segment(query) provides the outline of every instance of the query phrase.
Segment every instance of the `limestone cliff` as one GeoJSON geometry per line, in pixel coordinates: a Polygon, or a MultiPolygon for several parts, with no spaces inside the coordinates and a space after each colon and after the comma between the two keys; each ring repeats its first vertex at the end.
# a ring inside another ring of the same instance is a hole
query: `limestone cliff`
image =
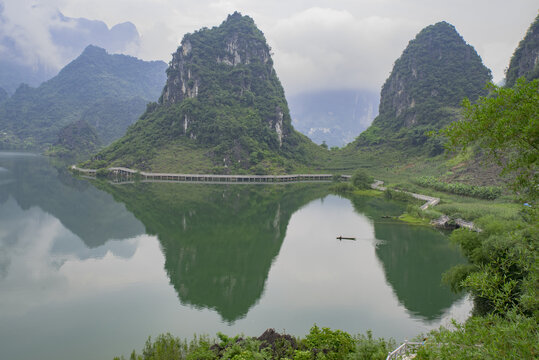
{"type": "Polygon", "coordinates": [[[539,77],[539,14],[530,26],[524,38],[520,42],[511,59],[510,64],[506,72],[506,86],[510,87],[514,85],[517,79],[523,76],[530,81],[539,77]]]}
{"type": "Polygon", "coordinates": [[[202,29],[184,36],[180,46],[173,55],[167,70],[167,80],[158,103],[150,104],[146,112],[119,143],[96,156],[96,160],[106,160],[96,165],[113,163],[143,169],[175,171],[198,171],[229,172],[241,169],[252,169],[260,173],[289,170],[293,163],[305,162],[306,147],[319,148],[293,129],[284,91],[274,69],[270,49],[263,34],[256,26],[253,20],[236,12],[228,17],[220,26],[202,29]],[[198,159],[211,162],[213,166],[196,166],[188,168],[179,160],[162,162],[161,158],[187,149],[190,158],[195,147],[199,153],[198,159]]]}
{"type": "MultiPolygon", "coordinates": [[[[357,139],[358,145],[370,145],[388,143],[401,147],[424,145],[428,140],[424,132],[437,129],[455,119],[456,114],[455,110],[465,96],[473,101],[484,92],[484,86],[491,78],[490,71],[482,63],[481,59],[472,46],[468,45],[452,25],[446,22],[440,22],[423,29],[408,45],[400,57],[396,60],[392,71],[382,88],[378,117],[373,122],[370,128],[357,139]]],[[[436,149],[428,149],[436,152],[441,151],[441,147],[435,145],[436,149]]]]}
{"type": "MultiPolygon", "coordinates": [[[[228,17],[220,26],[212,29],[204,29],[185,36],[178,50],[174,53],[167,72],[168,78],[160,100],[161,104],[169,105],[180,103],[185,99],[201,97],[201,101],[216,97],[216,92],[226,92],[237,100],[243,101],[248,105],[253,105],[265,113],[263,119],[275,133],[279,147],[283,145],[283,140],[291,131],[288,111],[282,88],[273,68],[270,51],[263,34],[255,25],[253,20],[236,12],[228,17]],[[272,109],[262,108],[259,97],[271,97],[275,97],[271,105],[272,109]]],[[[200,133],[196,122],[205,120],[185,113],[182,123],[184,133],[195,139],[200,133]]]]}

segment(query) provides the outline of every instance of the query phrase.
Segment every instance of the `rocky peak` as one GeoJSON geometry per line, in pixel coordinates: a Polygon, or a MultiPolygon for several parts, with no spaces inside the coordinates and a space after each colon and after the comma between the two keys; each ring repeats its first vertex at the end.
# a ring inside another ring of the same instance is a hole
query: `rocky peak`
{"type": "MultiPolygon", "coordinates": [[[[167,71],[167,81],[160,100],[163,105],[181,104],[184,100],[195,99],[202,104],[215,103],[226,97],[230,100],[239,101],[239,106],[256,110],[263,119],[259,126],[269,127],[274,133],[276,146],[280,148],[288,134],[293,131],[283,90],[274,70],[269,47],[262,32],[257,28],[251,18],[236,12],[226,19],[221,25],[210,29],[206,28],[184,36],[180,46],[173,55],[167,71]]],[[[193,139],[200,139],[205,135],[200,133],[200,116],[185,111],[180,120],[183,134],[193,139]]]]}
{"type": "MultiPolygon", "coordinates": [[[[212,172],[231,173],[248,169],[258,174],[290,171],[296,164],[308,161],[311,152],[320,151],[318,147],[293,129],[284,90],[273,67],[270,51],[263,34],[256,26],[250,17],[234,13],[218,26],[211,28],[203,28],[185,36],[174,54],[167,70],[167,80],[158,104],[151,104],[143,115],[127,132],[119,147],[104,149],[96,158],[122,159],[122,163],[130,167],[137,166],[142,169],[153,169],[152,161],[165,154],[170,154],[170,150],[161,152],[156,150],[162,148],[173,149],[177,148],[189,151],[205,151],[199,157],[201,164],[200,171],[206,171],[210,163],[212,172]],[[148,153],[149,155],[131,160],[134,148],[138,154],[148,153]]],[[[163,170],[177,172],[189,165],[179,156],[177,162],[172,162],[163,170]]]]}
{"type": "Polygon", "coordinates": [[[445,106],[458,106],[463,97],[476,98],[481,92],[485,84],[490,78],[490,71],[483,65],[479,56],[472,46],[468,45],[452,25],[446,22],[440,22],[423,29],[409,44],[395,64],[391,74],[384,84],[381,92],[380,115],[396,119],[395,125],[409,127],[426,122],[421,111],[422,107],[434,105],[445,106]]]}
{"type": "MultiPolygon", "coordinates": [[[[204,28],[192,34],[185,35],[180,46],[174,54],[167,71],[168,79],[162,95],[161,103],[170,104],[179,102],[186,98],[197,97],[201,86],[204,81],[203,77],[204,67],[213,67],[221,64],[227,66],[236,67],[253,63],[265,65],[267,74],[271,74],[273,70],[269,46],[267,45],[263,34],[255,25],[251,18],[236,12],[228,16],[220,26],[210,29],[204,28]]],[[[250,89],[250,84],[244,84],[240,89],[240,93],[250,89]]]]}
{"type": "Polygon", "coordinates": [[[510,64],[506,72],[506,86],[513,86],[518,78],[523,76],[530,80],[532,80],[539,77],[539,16],[538,14],[534,21],[530,26],[524,38],[520,42],[511,59],[510,64]]]}
{"type": "Polygon", "coordinates": [[[378,115],[368,129],[361,134],[356,141],[357,146],[383,145],[405,150],[409,153],[418,153],[434,155],[443,152],[443,146],[440,140],[426,135],[429,131],[438,130],[458,118],[458,109],[462,101],[466,97],[473,101],[480,95],[486,94],[485,85],[491,78],[490,70],[485,67],[473,47],[467,44],[452,25],[446,22],[439,22],[423,29],[411,40],[402,54],[395,62],[391,73],[382,88],[378,115]]]}

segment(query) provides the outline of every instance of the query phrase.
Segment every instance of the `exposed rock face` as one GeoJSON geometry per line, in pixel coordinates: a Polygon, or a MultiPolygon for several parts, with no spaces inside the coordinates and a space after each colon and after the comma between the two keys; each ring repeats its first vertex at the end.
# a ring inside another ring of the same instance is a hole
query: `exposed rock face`
{"type": "MultiPolygon", "coordinates": [[[[424,29],[409,43],[400,58],[396,60],[392,71],[382,88],[378,116],[373,122],[372,126],[358,138],[359,145],[369,145],[390,142],[399,146],[421,146],[430,140],[424,135],[426,131],[439,129],[456,119],[456,112],[450,108],[458,108],[464,96],[474,100],[485,92],[484,85],[491,79],[490,70],[483,65],[481,59],[472,46],[468,45],[451,24],[444,22],[439,22],[424,29]]],[[[435,144],[432,151],[441,151],[441,147],[435,144]]]]}
{"type": "MultiPolygon", "coordinates": [[[[203,97],[200,101],[207,101],[208,97],[215,98],[217,92],[227,92],[240,99],[247,105],[254,106],[264,111],[257,102],[257,97],[269,97],[282,94],[284,103],[284,93],[274,71],[269,48],[261,31],[256,28],[252,19],[236,12],[228,17],[220,26],[210,29],[204,28],[192,34],[187,34],[183,39],[181,45],[174,54],[167,71],[168,78],[160,100],[160,104],[171,105],[180,103],[186,99],[203,97]],[[261,82],[267,82],[276,94],[264,93],[264,88],[268,87],[261,82]]],[[[283,145],[283,140],[291,130],[288,111],[286,107],[277,102],[274,106],[272,115],[264,119],[267,125],[275,132],[279,147],[283,145]]],[[[183,134],[193,137],[197,137],[195,125],[199,119],[185,115],[183,123],[183,134]],[[190,129],[189,123],[193,125],[190,129]]]]}
{"type": "Polygon", "coordinates": [[[509,66],[506,73],[506,85],[510,87],[514,85],[517,79],[523,76],[530,80],[539,78],[539,14],[528,30],[523,40],[521,40],[511,59],[509,66]]]}
{"type": "Polygon", "coordinates": [[[105,149],[94,157],[97,166],[113,162],[124,166],[145,170],[176,172],[189,171],[227,173],[248,170],[257,174],[265,174],[271,172],[289,172],[299,165],[319,161],[311,155],[322,150],[293,129],[284,90],[273,67],[270,49],[263,34],[256,26],[253,20],[236,12],[228,17],[220,26],[202,29],[184,36],[168,67],[166,84],[158,102],[148,105],[147,110],[140,118],[115,145],[105,149]],[[178,151],[183,151],[182,156],[175,156],[178,151]]]}
{"type": "Polygon", "coordinates": [[[466,44],[464,40],[457,32],[454,27],[446,22],[440,22],[424,29],[409,43],[400,58],[396,61],[390,77],[386,81],[381,92],[380,115],[396,118],[398,125],[409,127],[425,121],[424,117],[418,109],[428,102],[443,106],[458,106],[464,96],[475,98],[480,94],[483,87],[490,78],[490,71],[482,65],[481,59],[472,46],[466,44]]]}
{"type": "MultiPolygon", "coordinates": [[[[185,36],[179,48],[174,54],[167,71],[168,77],[161,101],[164,105],[180,102],[184,99],[197,96],[201,83],[200,65],[212,66],[218,64],[234,67],[242,65],[248,65],[252,62],[268,65],[266,70],[270,73],[274,72],[271,61],[270,50],[262,34],[256,27],[250,31],[255,30],[255,34],[245,34],[245,29],[228,29],[248,19],[254,28],[253,20],[242,16],[237,12],[232,15],[219,27],[210,30],[206,29],[185,36]],[[217,33],[218,38],[215,42],[215,48],[207,49],[208,44],[202,43],[207,33],[217,33]],[[192,40],[196,43],[194,51],[192,40]],[[207,58],[201,59],[201,55],[207,58]],[[213,59],[215,64],[211,64],[213,59]]],[[[240,93],[250,89],[250,82],[240,87],[240,93]]]]}

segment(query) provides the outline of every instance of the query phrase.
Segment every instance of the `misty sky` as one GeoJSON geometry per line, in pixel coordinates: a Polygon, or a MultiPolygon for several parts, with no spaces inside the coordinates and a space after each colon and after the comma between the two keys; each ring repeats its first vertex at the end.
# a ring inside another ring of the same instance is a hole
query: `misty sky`
{"type": "Polygon", "coordinates": [[[126,52],[146,60],[160,59],[168,62],[184,34],[201,28],[219,25],[228,14],[236,10],[253,18],[260,29],[264,32],[273,51],[276,70],[288,94],[318,90],[352,88],[379,92],[393,65],[410,40],[424,27],[443,20],[453,24],[466,41],[476,49],[487,67],[491,68],[495,82],[502,80],[511,55],[539,10],[537,0],[344,0],[101,0],[0,0],[3,10],[3,25],[0,36],[7,34],[23,44],[30,59],[55,66],[63,66],[54,45],[48,37],[48,30],[57,20],[58,11],[69,17],[103,20],[109,26],[128,21],[136,26],[141,36],[140,43],[126,52]]]}

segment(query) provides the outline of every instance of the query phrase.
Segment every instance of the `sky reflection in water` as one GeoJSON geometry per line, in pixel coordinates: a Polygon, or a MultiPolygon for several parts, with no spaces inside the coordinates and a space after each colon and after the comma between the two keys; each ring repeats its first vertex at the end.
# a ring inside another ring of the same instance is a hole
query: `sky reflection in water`
{"type": "Polygon", "coordinates": [[[270,327],[296,334],[305,334],[314,323],[356,333],[372,329],[375,335],[402,339],[448,322],[449,317],[466,318],[471,302],[451,294],[434,281],[444,269],[430,269],[440,256],[455,264],[462,260],[455,249],[451,249],[442,235],[430,229],[410,230],[409,226],[379,223],[376,211],[358,213],[371,199],[358,204],[332,195],[313,201],[312,189],[304,187],[267,190],[263,187],[241,188],[214,187],[207,191],[203,185],[155,184],[145,187],[149,196],[140,195],[140,189],[121,188],[108,193],[64,180],[41,158],[26,160],[39,165],[42,173],[47,175],[39,187],[24,177],[25,160],[0,157],[0,166],[4,168],[0,180],[15,180],[0,186],[0,346],[3,358],[18,359],[109,358],[141,347],[147,336],[169,331],[184,338],[198,332],[213,335],[218,331],[256,335],[270,327]],[[108,209],[127,228],[124,232],[107,228],[107,222],[100,221],[99,236],[79,237],[92,232],[74,223],[92,221],[104,215],[94,211],[108,209]],[[159,209],[159,193],[163,190],[172,200],[176,191],[184,204],[165,204],[159,209]],[[221,256],[204,263],[203,254],[216,252],[221,256]],[[410,277],[414,284],[426,283],[428,289],[405,285],[410,277]],[[337,235],[356,237],[357,241],[338,241],[337,235]],[[196,192],[210,203],[200,205],[197,201],[196,192]],[[76,205],[85,200],[93,213],[76,205]],[[394,239],[394,233],[403,234],[403,239],[394,239]],[[422,250],[406,251],[420,244],[422,250]],[[218,289],[216,293],[204,292],[207,288],[218,289]],[[69,206],[68,212],[57,210],[69,206]]]}

